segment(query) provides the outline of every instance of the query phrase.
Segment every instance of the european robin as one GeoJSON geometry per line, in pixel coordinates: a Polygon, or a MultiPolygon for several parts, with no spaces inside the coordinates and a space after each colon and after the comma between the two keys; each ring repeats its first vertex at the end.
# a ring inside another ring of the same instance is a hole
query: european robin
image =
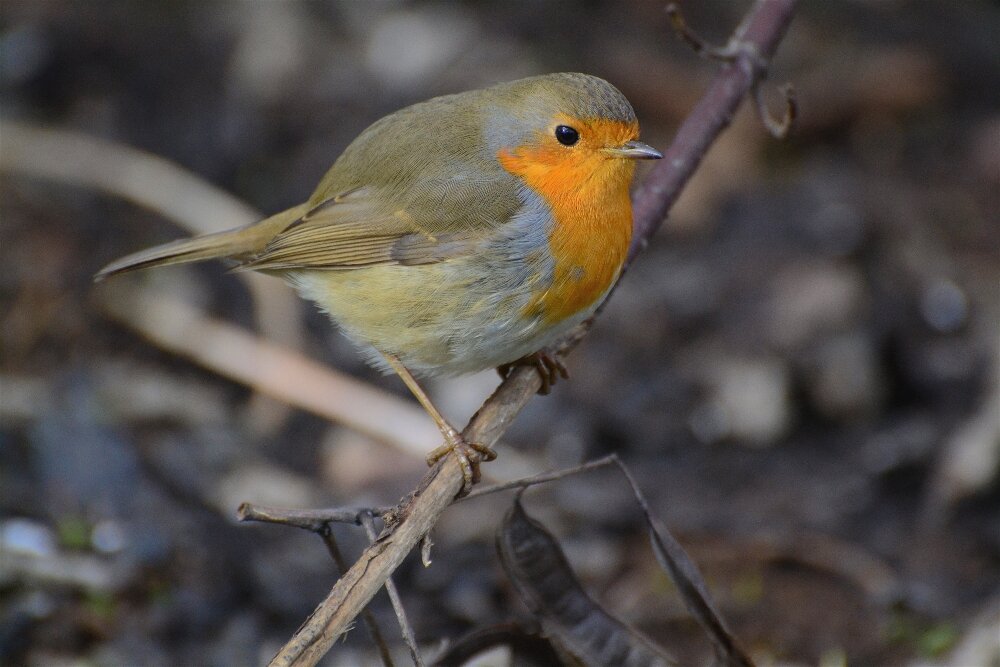
{"type": "Polygon", "coordinates": [[[464,441],[419,388],[413,376],[457,375],[529,360],[537,365],[546,387],[560,369],[544,349],[595,311],[620,274],[632,234],[632,212],[629,193],[636,159],[661,159],[660,152],[639,141],[639,126],[628,100],[608,82],[586,74],[560,73],[522,79],[479,90],[438,97],[394,112],[365,129],[340,155],[307,202],[253,224],[233,230],[176,241],[129,255],[102,268],[96,279],[140,268],[223,258],[235,261],[237,267],[279,275],[324,310],[376,368],[396,370],[441,429],[446,443],[428,456],[431,463],[454,449],[463,467],[467,489],[479,476],[477,461],[494,457],[490,449],[464,441]]]}

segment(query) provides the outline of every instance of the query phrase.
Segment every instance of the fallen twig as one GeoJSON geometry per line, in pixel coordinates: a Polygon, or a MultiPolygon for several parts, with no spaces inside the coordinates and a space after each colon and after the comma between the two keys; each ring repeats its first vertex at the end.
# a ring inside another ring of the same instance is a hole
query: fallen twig
{"type": "Polygon", "coordinates": [[[259,338],[236,326],[206,316],[191,306],[163,295],[151,301],[148,294],[140,293],[123,286],[114,286],[112,297],[102,300],[102,306],[111,317],[137,330],[160,347],[181,355],[286,403],[351,427],[377,440],[391,444],[421,458],[439,442],[441,435],[419,407],[360,381],[315,363],[295,351],[259,338]]]}
{"type": "MultiPolygon", "coordinates": [[[[166,159],[134,148],[71,131],[37,127],[5,120],[2,124],[3,149],[0,153],[0,170],[64,183],[72,186],[87,187],[120,197],[153,211],[174,222],[193,234],[209,233],[243,225],[264,218],[262,214],[239,199],[166,159]]],[[[253,300],[256,326],[268,338],[294,349],[300,348],[303,335],[300,301],[283,283],[258,274],[246,273],[239,276],[245,281],[253,300]]],[[[255,426],[265,429],[280,422],[288,408],[280,403],[264,409],[258,400],[250,414],[267,414],[255,426]]]]}

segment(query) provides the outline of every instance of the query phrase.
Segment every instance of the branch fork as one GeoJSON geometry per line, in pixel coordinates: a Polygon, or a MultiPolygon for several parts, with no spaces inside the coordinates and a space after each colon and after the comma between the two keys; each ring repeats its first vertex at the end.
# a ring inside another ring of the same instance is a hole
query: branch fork
{"type": "Polygon", "coordinates": [[[748,68],[748,73],[754,80],[752,92],[758,116],[766,129],[776,139],[784,139],[791,131],[798,113],[797,103],[794,88],[791,83],[786,83],[778,88],[783,100],[783,116],[777,120],[769,110],[763,95],[761,83],[767,78],[769,58],[764,55],[754,41],[745,39],[744,32],[746,21],[737,29],[726,45],[721,47],[710,44],[688,25],[679,6],[672,2],[665,9],[670,20],[672,28],[680,39],[688,44],[697,55],[704,58],[748,68]]]}

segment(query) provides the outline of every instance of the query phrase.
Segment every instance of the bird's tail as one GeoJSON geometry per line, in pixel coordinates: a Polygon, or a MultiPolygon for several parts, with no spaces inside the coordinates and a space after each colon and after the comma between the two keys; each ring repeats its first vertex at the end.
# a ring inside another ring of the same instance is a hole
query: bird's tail
{"type": "Polygon", "coordinates": [[[240,260],[251,256],[261,251],[268,241],[303,214],[305,206],[293,208],[261,221],[240,228],[174,241],[133,253],[112,262],[100,270],[94,277],[94,281],[100,281],[108,277],[144,268],[189,263],[213,259],[227,258],[240,260]]]}

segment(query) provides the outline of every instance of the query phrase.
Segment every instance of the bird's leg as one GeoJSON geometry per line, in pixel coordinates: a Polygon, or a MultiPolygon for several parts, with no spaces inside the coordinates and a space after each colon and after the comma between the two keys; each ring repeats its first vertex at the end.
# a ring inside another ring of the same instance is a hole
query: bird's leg
{"type": "Polygon", "coordinates": [[[542,395],[547,395],[560,377],[568,380],[568,372],[561,360],[555,353],[545,350],[541,350],[507,364],[499,366],[496,370],[504,380],[515,366],[524,365],[535,367],[543,383],[537,392],[542,395]]]}
{"type": "Polygon", "coordinates": [[[428,454],[426,459],[429,466],[434,464],[453,451],[456,455],[463,471],[463,488],[459,495],[465,495],[481,477],[479,466],[480,461],[490,461],[496,459],[496,453],[486,445],[466,442],[463,437],[444,417],[419,385],[411,373],[395,355],[382,353],[386,360],[403,381],[425,410],[434,421],[444,437],[445,443],[428,454]]]}

